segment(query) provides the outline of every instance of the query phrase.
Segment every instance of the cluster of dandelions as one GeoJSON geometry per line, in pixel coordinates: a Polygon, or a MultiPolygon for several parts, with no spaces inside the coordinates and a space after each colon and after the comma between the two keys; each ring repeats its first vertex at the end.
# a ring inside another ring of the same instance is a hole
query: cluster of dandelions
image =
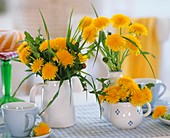
{"type": "MultiPolygon", "coordinates": [[[[129,17],[125,15],[121,14],[117,14],[113,15],[110,19],[104,16],[98,16],[96,12],[96,18],[92,18],[88,16],[85,16],[82,20],[80,27],[83,30],[82,35],[83,39],[92,44],[89,51],[94,55],[94,50],[96,53],[96,58],[99,52],[100,51],[103,56],[102,58],[108,67],[110,71],[119,71],[122,69],[122,65],[127,56],[131,55],[132,54],[136,55],[136,56],[141,54],[145,59],[148,63],[154,75],[154,73],[153,69],[149,61],[146,56],[146,54],[151,54],[148,52],[143,52],[142,49],[141,43],[138,36],[141,35],[145,35],[149,34],[147,29],[143,24],[139,23],[133,23],[129,17]]],[[[151,55],[154,57],[152,54],[151,55]]]]}
{"type": "Polygon", "coordinates": [[[102,95],[100,96],[99,97],[101,104],[104,101],[108,102],[110,104],[114,104],[120,102],[129,102],[135,106],[141,106],[147,103],[147,102],[151,102],[152,98],[152,94],[151,89],[146,86],[142,88],[136,83],[135,84],[134,80],[129,77],[124,76],[124,77],[119,78],[116,85],[114,86],[110,86],[104,89],[102,95]]]}

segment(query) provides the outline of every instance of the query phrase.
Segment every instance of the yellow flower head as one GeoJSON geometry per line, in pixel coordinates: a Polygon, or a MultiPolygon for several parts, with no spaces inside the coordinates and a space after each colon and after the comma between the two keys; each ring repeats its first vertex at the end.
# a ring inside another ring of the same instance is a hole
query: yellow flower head
{"type": "Polygon", "coordinates": [[[66,68],[69,64],[69,66],[73,66],[75,58],[74,56],[70,54],[67,50],[63,49],[61,49],[56,53],[58,60],[59,58],[59,62],[66,68]]]}
{"type": "Polygon", "coordinates": [[[83,55],[79,53],[78,55],[80,62],[84,62],[83,63],[88,59],[88,56],[87,55],[83,55]]]}
{"type": "Polygon", "coordinates": [[[82,35],[83,39],[87,41],[89,43],[91,43],[95,41],[97,36],[98,31],[97,30],[94,26],[89,26],[85,28],[82,35]]]}
{"type": "Polygon", "coordinates": [[[117,29],[123,28],[129,25],[130,23],[130,18],[122,14],[116,14],[115,16],[114,14],[110,20],[111,24],[114,26],[112,27],[119,28],[117,29]]]}
{"type": "Polygon", "coordinates": [[[39,59],[36,59],[33,63],[31,67],[33,73],[34,71],[35,73],[41,70],[42,64],[43,66],[43,61],[45,61],[41,58],[37,58],[39,59]]]}
{"type": "Polygon", "coordinates": [[[17,49],[17,52],[18,54],[22,52],[23,48],[27,47],[28,45],[28,43],[27,42],[23,42],[17,49]]]}
{"type": "Polygon", "coordinates": [[[99,17],[94,20],[93,19],[93,24],[99,31],[106,28],[107,27],[109,23],[109,19],[105,17],[101,16],[102,17],[99,17]]]}
{"type": "Polygon", "coordinates": [[[145,97],[144,93],[141,92],[141,90],[136,91],[131,97],[131,101],[129,102],[135,106],[141,106],[146,103],[145,101],[145,97]]]}
{"type": "Polygon", "coordinates": [[[126,100],[126,98],[128,98],[130,94],[130,92],[128,91],[123,90],[125,89],[120,89],[117,93],[117,94],[120,98],[122,101],[126,100]]]}
{"type": "Polygon", "coordinates": [[[142,24],[138,23],[135,23],[131,25],[128,30],[129,33],[133,33],[137,35],[148,35],[148,31],[146,27],[142,24]]]}
{"type": "MultiPolygon", "coordinates": [[[[136,94],[134,93],[139,92],[137,91],[141,89],[137,86],[139,85],[134,82],[132,82],[128,84],[128,88],[131,95],[136,94]]],[[[125,85],[126,91],[127,89],[125,85]]]]}
{"type": "Polygon", "coordinates": [[[107,90],[107,95],[105,97],[106,101],[111,104],[117,103],[118,102],[120,98],[118,94],[117,93],[120,89],[120,87],[118,86],[110,86],[107,90]]]}
{"type": "Polygon", "coordinates": [[[48,125],[49,124],[43,123],[45,122],[41,122],[39,123],[33,128],[33,132],[34,136],[40,136],[50,133],[50,129],[48,125]]]}
{"type": "Polygon", "coordinates": [[[46,40],[43,42],[42,43],[39,48],[40,52],[44,51],[44,50],[48,49],[48,40],[46,40]]]}
{"type": "Polygon", "coordinates": [[[139,49],[141,49],[141,44],[140,41],[135,36],[132,35],[126,35],[125,37],[126,37],[132,41],[135,42],[137,46],[135,46],[133,43],[128,40],[126,40],[126,45],[125,45],[125,48],[128,48],[132,53],[136,53],[136,55],[140,54],[140,50],[139,49]],[[137,47],[138,46],[138,47],[137,47]]]}
{"type": "Polygon", "coordinates": [[[55,50],[64,49],[66,49],[66,38],[57,38],[53,40],[55,41],[55,43],[54,47],[50,46],[55,50]]]}
{"type": "Polygon", "coordinates": [[[161,106],[157,106],[154,110],[153,114],[152,115],[153,119],[157,119],[157,118],[165,116],[167,112],[168,108],[166,106],[160,105],[161,106]]]}
{"type": "Polygon", "coordinates": [[[90,16],[85,16],[84,18],[80,20],[79,25],[79,29],[82,30],[86,27],[90,26],[91,22],[92,24],[93,18],[89,17],[90,16]]]}
{"type": "Polygon", "coordinates": [[[106,96],[106,101],[110,104],[114,104],[118,102],[119,101],[119,97],[115,94],[113,94],[110,96],[111,95],[106,96]]]}
{"type": "Polygon", "coordinates": [[[19,54],[19,57],[22,63],[27,64],[29,63],[28,57],[31,55],[31,50],[30,46],[26,46],[26,48],[25,46],[19,54]]]}
{"type": "Polygon", "coordinates": [[[58,67],[54,65],[50,62],[46,63],[42,68],[42,78],[45,80],[54,80],[56,76],[56,74],[58,71],[58,67]]]}
{"type": "Polygon", "coordinates": [[[110,47],[111,50],[115,52],[120,51],[118,50],[122,50],[121,49],[125,44],[126,41],[118,34],[111,34],[113,35],[109,35],[106,40],[106,44],[109,48],[110,47]]]}
{"type": "Polygon", "coordinates": [[[122,85],[127,86],[129,82],[130,83],[135,81],[131,78],[127,76],[122,76],[124,77],[119,78],[117,82],[117,85],[122,86],[122,85]]]}
{"type": "Polygon", "coordinates": [[[151,102],[152,100],[152,92],[147,86],[145,87],[141,90],[143,93],[144,93],[146,102],[151,102]]]}

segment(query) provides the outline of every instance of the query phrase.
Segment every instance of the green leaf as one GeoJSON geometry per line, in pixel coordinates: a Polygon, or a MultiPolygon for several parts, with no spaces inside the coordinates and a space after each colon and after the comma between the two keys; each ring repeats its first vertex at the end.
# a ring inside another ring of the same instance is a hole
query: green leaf
{"type": "Polygon", "coordinates": [[[139,49],[140,52],[147,62],[148,63],[151,70],[153,74],[154,78],[156,78],[155,75],[154,70],[151,64],[146,56],[143,52],[137,45],[135,42],[128,38],[123,36],[123,38],[129,41],[135,46],[139,49]]]}
{"type": "Polygon", "coordinates": [[[69,42],[71,37],[72,27],[71,28],[71,23],[72,19],[71,21],[73,13],[73,8],[70,15],[69,22],[67,32],[67,38],[66,42],[69,42]]]}
{"type": "Polygon", "coordinates": [[[44,26],[47,38],[49,39],[47,40],[50,40],[50,36],[47,26],[46,22],[42,13],[40,9],[39,10],[40,14],[43,21],[44,26]]]}
{"type": "Polygon", "coordinates": [[[152,83],[147,83],[146,85],[150,90],[153,86],[154,88],[154,84],[152,83]]]}
{"type": "Polygon", "coordinates": [[[98,16],[98,14],[93,4],[91,4],[96,16],[97,18],[98,16]]]}
{"type": "Polygon", "coordinates": [[[145,52],[141,51],[143,54],[148,55],[146,54],[153,56],[151,57],[156,58],[154,55],[149,52],[145,52]]]}
{"type": "Polygon", "coordinates": [[[39,114],[40,115],[51,105],[58,96],[60,91],[60,89],[63,83],[63,80],[61,80],[59,84],[58,89],[54,96],[53,97],[51,101],[50,99],[50,101],[47,105],[39,114]]]}
{"type": "Polygon", "coordinates": [[[34,74],[36,73],[32,73],[30,74],[23,79],[20,83],[17,88],[14,92],[12,96],[12,97],[16,97],[15,96],[17,92],[21,86],[25,81],[26,80],[34,74]]]}

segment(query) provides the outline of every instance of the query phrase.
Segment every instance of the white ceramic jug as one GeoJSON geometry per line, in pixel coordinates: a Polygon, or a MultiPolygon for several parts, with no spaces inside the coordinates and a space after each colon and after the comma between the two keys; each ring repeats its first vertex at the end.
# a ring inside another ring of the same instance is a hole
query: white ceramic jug
{"type": "MultiPolygon", "coordinates": [[[[75,111],[73,102],[73,98],[71,95],[69,83],[69,81],[67,80],[62,83],[59,93],[57,97],[49,107],[43,112],[41,116],[43,120],[44,121],[48,123],[50,127],[55,128],[63,128],[73,126],[75,123],[75,111]]],[[[30,92],[30,101],[32,102],[36,102],[36,96],[37,90],[41,88],[42,93],[41,104],[41,111],[46,108],[46,107],[51,100],[53,99],[55,94],[57,93],[60,81],[47,81],[44,83],[40,83],[33,86],[30,92]]]]}

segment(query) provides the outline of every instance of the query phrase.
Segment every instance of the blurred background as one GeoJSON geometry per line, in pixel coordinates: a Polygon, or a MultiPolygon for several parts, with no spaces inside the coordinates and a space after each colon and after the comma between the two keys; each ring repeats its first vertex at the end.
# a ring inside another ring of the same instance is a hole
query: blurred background
{"type": "MultiPolygon", "coordinates": [[[[41,27],[41,33],[45,35],[43,25],[40,14],[38,10],[39,9],[41,10],[44,16],[47,23],[51,38],[60,37],[65,37],[66,33],[69,16],[72,9],[74,6],[74,11],[72,21],[73,28],[77,25],[80,19],[87,15],[93,17],[95,17],[91,4],[92,3],[95,7],[99,15],[103,16],[112,17],[113,14],[120,13],[124,14],[136,20],[144,21],[149,31],[149,39],[145,40],[146,41],[145,48],[150,52],[156,55],[156,59],[152,59],[157,78],[162,80],[167,86],[167,92],[165,92],[170,94],[170,53],[169,55],[170,47],[170,40],[169,36],[170,28],[170,0],[108,0],[0,0],[0,30],[8,30],[12,29],[22,31],[22,32],[26,31],[30,32],[33,36],[37,36],[37,30],[41,27]]],[[[23,71],[27,68],[23,65],[12,61],[12,90],[14,91],[22,79],[28,74],[23,71]]],[[[99,77],[107,77],[107,67],[98,59],[96,64],[93,68],[92,65],[93,59],[88,62],[87,71],[92,74],[94,78],[99,77]]],[[[136,73],[131,72],[130,76],[134,78],[143,77],[154,77],[151,73],[148,65],[138,63],[134,63],[133,69],[127,69],[132,70],[136,69],[136,73]]],[[[31,87],[36,83],[42,81],[41,78],[33,77],[28,79],[20,89],[18,94],[28,94],[31,87]]],[[[129,60],[125,62],[124,69],[128,68],[129,60]]],[[[79,91],[79,87],[76,87],[76,91],[79,91]]]]}

